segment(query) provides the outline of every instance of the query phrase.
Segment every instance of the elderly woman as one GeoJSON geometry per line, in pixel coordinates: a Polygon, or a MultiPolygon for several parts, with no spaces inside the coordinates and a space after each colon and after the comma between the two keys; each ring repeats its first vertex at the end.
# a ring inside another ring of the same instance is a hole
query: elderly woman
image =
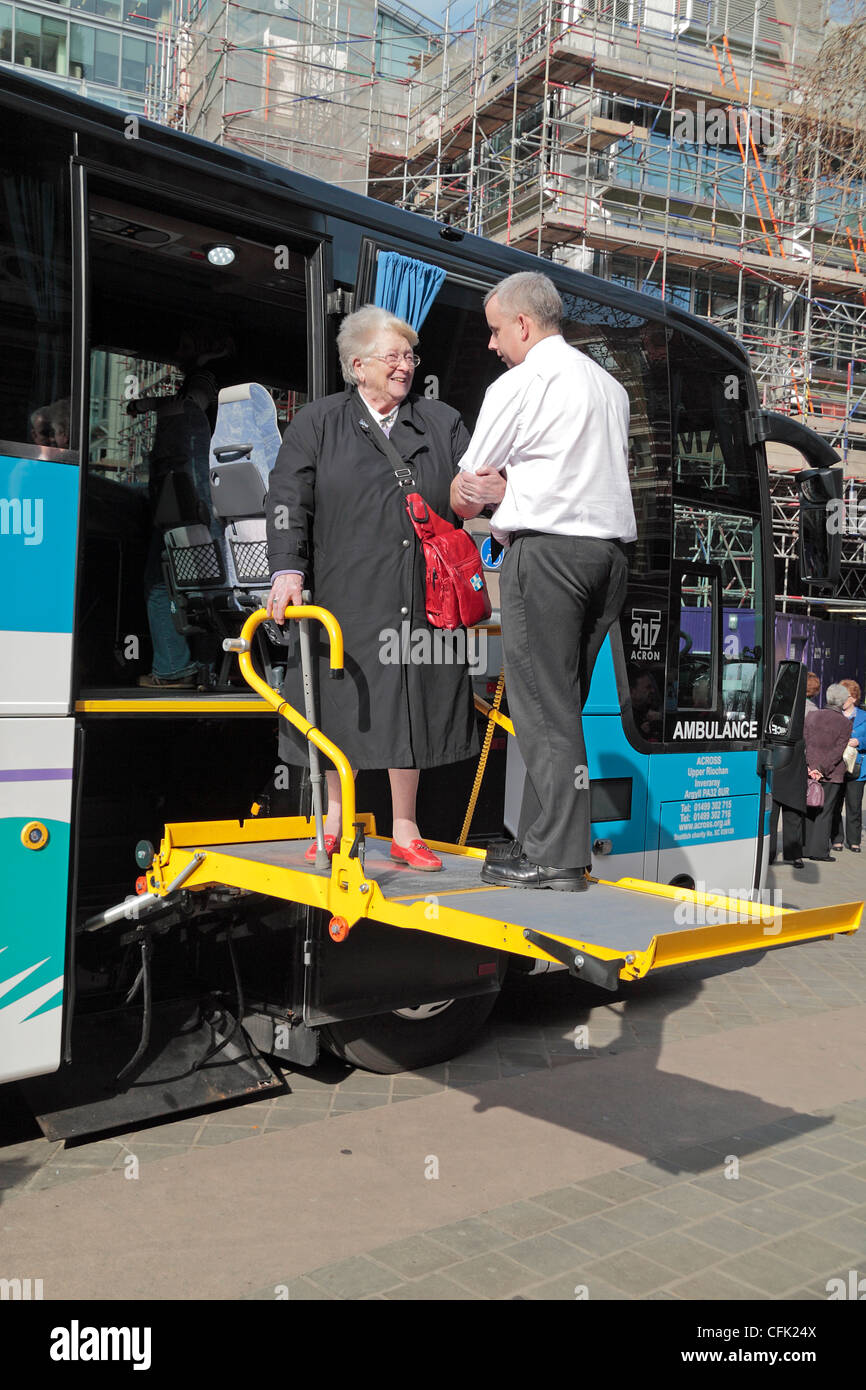
{"type": "Polygon", "coordinates": [[[843,679],[838,683],[848,691],[848,698],[842,708],[842,712],[851,722],[849,746],[855,748],[859,764],[855,763],[853,772],[845,774],[842,793],[837,801],[834,815],[832,835],[833,849],[841,851],[844,847],[842,836],[842,821],[843,803],[845,814],[845,833],[848,849],[854,852],[861,852],[862,806],[864,783],[866,779],[866,713],[860,704],[861,688],[854,679],[843,679]]]}
{"type": "Polygon", "coordinates": [[[804,729],[808,775],[811,780],[819,782],[824,792],[824,802],[822,807],[807,806],[805,845],[806,857],[814,860],[835,862],[829,851],[834,811],[841,792],[846,770],[842,755],[851,738],[851,724],[842,711],[849,698],[849,691],[842,684],[832,684],[826,689],[825,708],[812,711],[805,718],[804,729]]]}
{"type": "MultiPolygon", "coordinates": [[[[270,479],[267,520],[271,587],[267,611],[281,624],[286,605],[299,605],[303,588],[340,621],[345,643],[345,680],[319,679],[319,726],[346,754],[354,769],[389,769],[393,812],[391,857],[417,869],[440,870],[441,861],[424,842],[415,818],[419,770],[468,758],[478,750],[468,668],[446,632],[435,641],[426,620],[424,561],[392,463],[383,449],[385,435],[411,470],[414,481],[405,491],[418,490],[432,508],[453,523],[448,490],[470,438],[458,412],[443,403],[412,393],[418,336],[410,326],[383,309],[367,306],[344,318],[337,341],[346,390],[303,407],[287,430],[270,479]],[[427,639],[413,640],[420,629],[427,639]]],[[[325,843],[331,854],[342,832],[338,774],[329,770],[325,843]]],[[[297,764],[306,758],[285,721],[281,721],[281,757],[297,764]]],[[[320,672],[325,672],[325,653],[319,652],[320,672]]]]}

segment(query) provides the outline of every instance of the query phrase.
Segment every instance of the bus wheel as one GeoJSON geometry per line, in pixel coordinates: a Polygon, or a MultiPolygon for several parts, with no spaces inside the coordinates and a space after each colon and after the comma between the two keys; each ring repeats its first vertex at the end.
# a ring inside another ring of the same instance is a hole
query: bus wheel
{"type": "Polygon", "coordinates": [[[333,1023],[322,1028],[322,1040],[331,1051],[348,1063],[375,1073],[388,1074],[420,1068],[450,1059],[467,1048],[487,1020],[498,998],[496,992],[459,999],[447,1000],[360,1019],[333,1023]]]}

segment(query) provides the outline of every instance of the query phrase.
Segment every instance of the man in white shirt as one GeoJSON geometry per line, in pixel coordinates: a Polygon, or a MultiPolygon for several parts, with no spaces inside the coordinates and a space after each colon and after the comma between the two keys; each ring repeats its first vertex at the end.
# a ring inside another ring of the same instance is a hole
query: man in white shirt
{"type": "Polygon", "coordinates": [[[515,854],[487,860],[481,874],[487,883],[570,891],[586,890],[591,862],[590,794],[581,716],[598,652],[624,601],[627,578],[625,544],[637,538],[628,474],[629,401],[625,388],[591,359],[566,343],[561,334],[562,304],[552,280],[540,273],[526,272],[508,277],[487,294],[484,304],[492,348],[510,368],[488,388],[470,445],[451,488],[451,508],[467,519],[494,503],[491,532],[507,548],[500,579],[502,630],[509,709],[527,772],[515,854]]]}

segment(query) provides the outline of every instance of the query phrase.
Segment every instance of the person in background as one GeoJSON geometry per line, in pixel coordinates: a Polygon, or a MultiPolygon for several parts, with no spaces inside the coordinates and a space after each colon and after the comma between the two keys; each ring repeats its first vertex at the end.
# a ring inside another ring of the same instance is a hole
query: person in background
{"type": "Polygon", "coordinates": [[[808,714],[818,708],[816,700],[820,693],[820,681],[815,672],[807,672],[806,691],[805,713],[808,714]]]}
{"type": "Polygon", "coordinates": [[[841,794],[845,770],[843,754],[851,739],[851,723],[842,711],[849,698],[849,692],[842,684],[832,684],[826,691],[826,708],[811,711],[806,717],[804,727],[808,775],[811,780],[820,783],[824,793],[824,801],[821,807],[806,806],[805,855],[812,860],[836,862],[829,852],[834,809],[841,794]]]}
{"type": "Polygon", "coordinates": [[[842,792],[836,804],[831,838],[833,850],[841,851],[844,847],[842,828],[843,806],[845,813],[845,838],[849,850],[859,853],[861,849],[862,807],[864,784],[866,780],[866,712],[861,705],[861,688],[855,680],[847,678],[838,683],[848,691],[848,699],[842,707],[843,714],[852,721],[851,734],[848,745],[856,750],[858,760],[854,765],[853,773],[846,770],[842,792]]]}

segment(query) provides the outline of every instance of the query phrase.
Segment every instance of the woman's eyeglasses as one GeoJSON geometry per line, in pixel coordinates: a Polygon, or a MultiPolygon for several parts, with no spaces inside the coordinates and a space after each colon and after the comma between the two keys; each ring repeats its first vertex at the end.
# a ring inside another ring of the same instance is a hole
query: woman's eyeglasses
{"type": "Polygon", "coordinates": [[[418,355],[412,352],[400,353],[394,351],[381,355],[372,354],[368,356],[366,360],[378,360],[382,362],[392,369],[401,364],[416,367],[420,364],[421,359],[418,355]]]}

